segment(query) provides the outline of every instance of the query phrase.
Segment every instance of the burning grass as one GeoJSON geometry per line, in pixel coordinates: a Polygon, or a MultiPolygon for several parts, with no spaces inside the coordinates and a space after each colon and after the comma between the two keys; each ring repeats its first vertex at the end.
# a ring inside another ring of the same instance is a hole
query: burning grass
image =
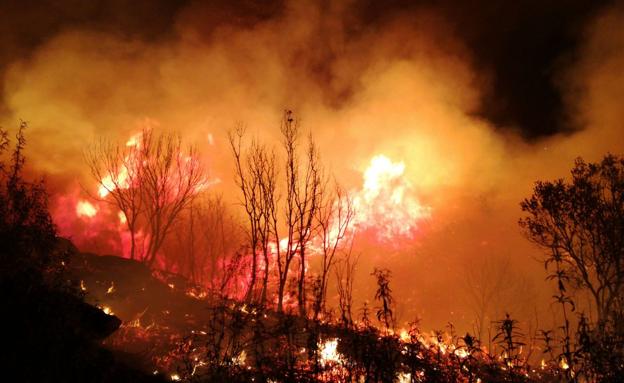
{"type": "Polygon", "coordinates": [[[220,381],[270,381],[347,382],[358,381],[391,382],[475,382],[502,381],[535,382],[554,380],[561,374],[561,367],[544,363],[533,367],[522,355],[512,359],[502,348],[490,352],[475,338],[469,335],[458,337],[452,327],[445,331],[427,333],[420,330],[416,322],[396,331],[373,325],[366,314],[351,326],[325,315],[321,321],[284,313],[226,298],[190,284],[178,276],[151,272],[140,263],[126,259],[80,254],[81,263],[72,270],[87,289],[87,298],[118,313],[125,320],[118,330],[103,343],[112,350],[132,355],[144,371],[172,380],[205,382],[220,381]],[[133,278],[123,280],[123,274],[133,278]]]}

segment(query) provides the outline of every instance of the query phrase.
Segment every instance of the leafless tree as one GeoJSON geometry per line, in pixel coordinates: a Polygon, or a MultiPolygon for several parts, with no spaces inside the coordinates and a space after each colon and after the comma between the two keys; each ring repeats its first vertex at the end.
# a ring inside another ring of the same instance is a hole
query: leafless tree
{"type": "Polygon", "coordinates": [[[270,254],[272,245],[280,241],[272,236],[273,232],[272,228],[276,218],[277,200],[276,188],[277,174],[275,154],[265,146],[259,144],[256,140],[252,140],[250,148],[243,154],[242,141],[245,131],[243,127],[239,125],[235,130],[229,133],[229,140],[235,160],[237,184],[243,195],[242,203],[247,217],[248,226],[247,231],[250,251],[252,256],[251,275],[247,291],[245,295],[245,301],[250,302],[254,301],[259,267],[258,254],[263,255],[263,271],[262,286],[259,303],[265,304],[268,292],[268,284],[270,272],[270,254]]]}
{"type": "Polygon", "coordinates": [[[185,150],[182,146],[180,136],[168,134],[153,135],[152,129],[144,129],[138,140],[131,145],[121,146],[102,140],[85,153],[92,175],[100,185],[100,198],[111,196],[107,200],[114,204],[122,211],[131,236],[131,257],[139,259],[151,266],[171,229],[172,225],[183,209],[188,207],[198,192],[207,183],[195,149],[191,147],[185,150]],[[145,224],[149,237],[147,250],[141,254],[136,254],[136,234],[140,224],[145,224]]]}
{"type": "Polygon", "coordinates": [[[346,241],[352,240],[352,233],[347,232],[352,222],[355,212],[352,200],[337,184],[332,192],[325,192],[322,197],[322,201],[317,212],[316,220],[319,229],[321,244],[321,268],[319,280],[318,295],[315,300],[314,315],[316,319],[320,313],[325,311],[328,280],[330,271],[337,261],[337,254],[341,248],[349,248],[349,246],[344,246],[346,241]]]}
{"type": "Polygon", "coordinates": [[[352,309],[353,305],[353,284],[355,277],[356,266],[359,259],[359,254],[355,255],[351,252],[351,247],[348,252],[346,252],[345,257],[336,263],[335,273],[337,284],[337,288],[339,299],[339,308],[342,322],[345,326],[349,327],[353,325],[352,309]]]}
{"type": "Polygon", "coordinates": [[[511,312],[517,317],[522,318],[523,322],[532,323],[531,317],[534,312],[535,293],[531,280],[527,279],[525,275],[514,268],[511,258],[507,255],[495,254],[483,254],[470,258],[463,267],[463,291],[475,317],[474,332],[478,339],[489,339],[486,332],[492,330],[493,320],[502,317],[507,312],[511,312]]]}
{"type": "Polygon", "coordinates": [[[187,208],[207,181],[195,148],[191,147],[185,150],[182,146],[181,139],[178,135],[168,134],[161,134],[154,138],[151,130],[144,130],[142,137],[140,164],[136,164],[142,169],[140,179],[144,195],[145,209],[145,215],[150,235],[148,248],[146,253],[145,260],[148,265],[153,265],[157,255],[175,220],[183,209],[187,208]]]}
{"type": "Polygon", "coordinates": [[[100,139],[86,150],[85,159],[92,177],[98,182],[99,189],[97,198],[115,205],[121,212],[130,235],[131,242],[130,259],[142,259],[143,254],[137,254],[137,245],[136,235],[139,228],[139,218],[143,211],[144,203],[143,199],[144,195],[142,185],[143,168],[137,165],[141,158],[142,151],[135,145],[120,145],[104,139],[100,139]]]}
{"type": "MultiPolygon", "coordinates": [[[[208,287],[213,293],[222,291],[224,275],[230,266],[230,262],[234,260],[242,242],[240,224],[234,217],[229,210],[221,195],[204,191],[181,213],[171,230],[172,233],[163,244],[162,253],[166,270],[176,267],[179,273],[188,278],[196,286],[208,287]]],[[[240,270],[239,278],[232,278],[229,282],[240,281],[244,271],[240,270]]],[[[237,267],[244,267],[243,258],[237,267]]],[[[229,291],[227,295],[232,295],[234,291],[229,291]]]]}
{"type": "Polygon", "coordinates": [[[206,255],[200,258],[201,266],[201,270],[209,270],[201,274],[207,275],[209,279],[208,283],[212,290],[218,289],[223,291],[228,284],[230,276],[225,275],[227,270],[232,267],[229,264],[235,260],[240,242],[241,234],[239,224],[229,212],[221,196],[210,196],[203,201],[198,212],[198,221],[201,227],[200,229],[204,236],[203,241],[202,253],[206,255]]]}
{"type": "MultiPolygon", "coordinates": [[[[277,246],[277,262],[279,278],[278,285],[278,311],[282,311],[284,292],[291,264],[296,255],[299,254],[299,273],[297,281],[297,297],[300,316],[306,316],[306,257],[310,238],[314,231],[315,217],[320,206],[320,200],[322,192],[322,178],[318,151],[311,137],[309,137],[303,174],[301,171],[301,164],[298,155],[299,125],[291,111],[285,111],[282,122],[281,129],[283,144],[286,154],[286,164],[285,221],[287,233],[285,247],[277,246]]],[[[273,230],[278,233],[277,221],[274,217],[273,230]]],[[[275,238],[282,238],[277,234],[275,238]]]]}
{"type": "Polygon", "coordinates": [[[304,163],[299,159],[299,132],[298,125],[291,111],[286,111],[281,122],[282,144],[285,151],[285,189],[281,191],[285,197],[281,205],[278,193],[278,181],[277,160],[274,152],[253,140],[247,150],[243,149],[242,139],[246,130],[240,126],[229,134],[230,145],[235,159],[237,185],[242,193],[242,202],[248,223],[249,246],[252,256],[251,276],[246,301],[253,301],[257,283],[259,266],[258,255],[263,255],[264,269],[260,302],[265,303],[268,288],[270,256],[274,254],[277,273],[277,310],[282,312],[285,292],[293,262],[298,257],[297,293],[300,313],[305,315],[306,297],[306,257],[310,239],[315,229],[315,217],[319,208],[322,191],[322,179],[317,149],[310,136],[308,143],[304,163]]]}

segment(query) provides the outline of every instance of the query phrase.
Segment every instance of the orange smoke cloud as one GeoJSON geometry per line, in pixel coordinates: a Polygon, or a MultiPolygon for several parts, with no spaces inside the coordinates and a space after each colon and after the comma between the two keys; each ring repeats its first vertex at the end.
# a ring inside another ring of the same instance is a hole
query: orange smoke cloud
{"type": "MultiPolygon", "coordinates": [[[[5,97],[8,111],[1,116],[3,126],[12,126],[19,117],[29,121],[29,158],[37,171],[75,183],[58,193],[57,206],[71,206],[72,214],[96,220],[105,215],[100,206],[93,205],[72,189],[76,182],[93,192],[94,185],[82,160],[82,149],[102,134],[122,143],[137,130],[137,122],[148,116],[198,146],[213,177],[223,180],[217,187],[234,207],[237,197],[225,132],[242,120],[259,139],[277,143],[279,116],[285,107],[297,110],[303,128],[311,131],[319,145],[322,158],[346,190],[355,190],[360,211],[357,225],[378,225],[380,236],[395,234],[411,237],[415,230],[426,229],[426,235],[418,235],[398,249],[362,246],[359,299],[371,297],[368,275],[374,264],[395,269],[394,289],[405,306],[401,308],[404,321],[420,314],[434,326],[451,320],[468,324],[472,316],[470,299],[459,287],[470,269],[511,260],[521,277],[507,275],[518,286],[508,294],[518,297],[513,303],[518,315],[533,315],[534,302],[543,309],[551,294],[529,294],[531,284],[542,283],[541,266],[532,259],[540,255],[522,238],[516,226],[519,200],[530,193],[533,180],[564,176],[577,154],[595,160],[606,151],[624,152],[621,70],[624,64],[621,8],[608,9],[588,27],[580,61],[561,73],[561,87],[567,92],[570,120],[581,128],[577,133],[529,143],[474,116],[487,82],[487,72],[475,67],[469,53],[443,19],[431,11],[421,11],[413,23],[399,17],[388,19],[382,27],[352,37],[342,15],[346,5],[334,4],[323,10],[312,2],[289,2],[280,14],[249,26],[223,25],[206,33],[200,5],[191,5],[178,16],[174,34],[152,42],[86,29],[63,30],[44,43],[31,57],[13,63],[5,75],[5,97]],[[71,204],[62,200],[71,193],[71,204]]],[[[110,210],[108,235],[122,224],[110,210]]],[[[61,229],[68,235],[85,227],[73,225],[61,229]]],[[[491,316],[504,311],[505,307],[488,307],[491,316]]]]}

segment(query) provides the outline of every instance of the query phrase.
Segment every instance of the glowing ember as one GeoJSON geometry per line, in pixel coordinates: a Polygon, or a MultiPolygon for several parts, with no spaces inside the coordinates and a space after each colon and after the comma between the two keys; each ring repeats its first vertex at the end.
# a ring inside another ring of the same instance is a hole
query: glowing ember
{"type": "Polygon", "coordinates": [[[142,138],[142,132],[139,132],[130,137],[126,143],[126,146],[131,147],[139,147],[141,138],[142,138]]]}
{"type": "Polygon", "coordinates": [[[111,282],[111,284],[109,288],[107,290],[106,294],[111,294],[115,292],[115,289],[114,282],[111,282]]]}
{"type": "Polygon", "coordinates": [[[232,359],[232,363],[239,366],[245,365],[246,359],[246,352],[243,350],[239,355],[233,358],[232,359]]]}
{"type": "Polygon", "coordinates": [[[338,363],[342,362],[342,355],[337,351],[338,341],[337,337],[335,338],[326,340],[324,343],[318,345],[321,352],[321,364],[325,365],[329,363],[338,363]]]}
{"type": "Polygon", "coordinates": [[[394,162],[383,154],[372,157],[370,164],[363,174],[364,180],[362,189],[354,197],[354,204],[356,212],[354,223],[355,229],[372,229],[376,231],[378,239],[390,241],[396,237],[412,238],[419,222],[430,216],[430,208],[422,205],[414,195],[412,186],[404,176],[406,165],[402,162],[394,162]]]}
{"type": "MultiPolygon", "coordinates": [[[[128,169],[125,165],[121,165],[118,171],[114,174],[109,174],[100,181],[100,185],[98,191],[99,196],[102,198],[106,197],[109,193],[117,188],[121,188],[126,189],[130,187],[128,169]]],[[[143,136],[143,132],[139,132],[130,137],[126,144],[127,147],[138,149],[140,147],[140,143],[143,136]]],[[[132,167],[136,166],[136,155],[134,150],[125,157],[124,162],[128,162],[132,163],[132,167]]]]}
{"type": "Polygon", "coordinates": [[[121,225],[122,223],[122,225],[127,223],[127,219],[124,213],[120,211],[118,213],[118,218],[121,225]]]}
{"type": "Polygon", "coordinates": [[[90,202],[81,200],[77,202],[76,209],[76,215],[79,217],[86,217],[90,218],[94,217],[97,213],[97,208],[91,203],[90,202]]]}
{"type": "Polygon", "coordinates": [[[456,348],[453,353],[458,357],[462,359],[468,357],[469,355],[469,354],[466,349],[462,348],[456,348]]]}
{"type": "Polygon", "coordinates": [[[101,308],[104,313],[108,315],[114,315],[114,314],[110,307],[106,306],[102,306],[102,308],[101,308]]]}
{"type": "Polygon", "coordinates": [[[566,358],[564,357],[562,357],[560,361],[559,365],[561,369],[565,370],[569,369],[569,365],[566,358]]]}
{"type": "Polygon", "coordinates": [[[409,333],[406,329],[401,329],[400,332],[400,337],[401,341],[405,342],[409,342],[411,341],[411,337],[409,333]]]}

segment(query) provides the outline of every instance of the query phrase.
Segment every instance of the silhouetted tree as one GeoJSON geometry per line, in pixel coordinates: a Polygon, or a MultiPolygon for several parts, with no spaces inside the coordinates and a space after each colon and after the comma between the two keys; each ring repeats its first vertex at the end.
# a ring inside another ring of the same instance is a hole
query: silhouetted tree
{"type": "Polygon", "coordinates": [[[347,327],[351,327],[354,323],[352,314],[353,300],[353,285],[355,277],[355,270],[360,254],[353,255],[350,248],[344,258],[339,261],[336,266],[335,271],[339,301],[339,307],[342,324],[347,327]]]}
{"type": "Polygon", "coordinates": [[[102,138],[87,149],[84,155],[92,177],[99,183],[98,198],[104,201],[111,203],[117,207],[123,215],[125,223],[130,235],[130,259],[142,258],[142,254],[137,254],[137,232],[139,228],[139,218],[143,211],[145,197],[142,182],[142,175],[143,167],[138,165],[141,158],[140,142],[134,142],[130,145],[120,145],[102,138]]]}
{"type": "Polygon", "coordinates": [[[622,364],[614,361],[624,359],[624,309],[622,297],[624,284],[624,159],[608,154],[598,163],[587,163],[580,158],[576,160],[569,182],[561,179],[555,181],[537,182],[532,196],[521,203],[522,210],[528,215],[519,221],[529,239],[547,251],[545,266],[550,272],[548,279],[557,282],[557,293],[554,297],[562,308],[561,338],[552,338],[551,332],[543,332],[548,352],[553,354],[553,340],[559,340],[561,351],[558,356],[558,363],[567,378],[573,380],[582,375],[589,380],[609,381],[622,373],[622,364]],[[589,294],[595,305],[597,321],[590,324],[586,316],[581,313],[575,337],[570,320],[570,313],[576,309],[574,289],[580,289],[589,294]]]}
{"type": "Polygon", "coordinates": [[[175,220],[183,210],[187,208],[207,181],[195,148],[183,149],[180,136],[169,134],[154,135],[152,130],[145,128],[132,142],[122,146],[102,141],[87,151],[86,156],[92,175],[98,183],[101,198],[111,195],[112,201],[123,213],[132,238],[131,257],[135,257],[152,266],[175,220]],[[140,223],[144,225],[149,236],[147,248],[139,257],[136,253],[136,232],[140,223]]]}
{"type": "Polygon", "coordinates": [[[230,145],[234,156],[236,169],[236,182],[242,194],[242,204],[245,210],[248,225],[247,232],[252,261],[251,268],[251,274],[244,300],[250,303],[254,300],[259,264],[257,255],[262,254],[264,270],[260,298],[260,304],[265,304],[268,291],[268,283],[270,272],[270,259],[271,247],[279,243],[279,238],[275,237],[278,211],[278,201],[276,192],[277,178],[276,159],[275,154],[266,147],[253,140],[248,150],[243,153],[242,142],[245,130],[240,124],[235,130],[229,132],[230,145]]]}
{"type": "Polygon", "coordinates": [[[82,382],[127,381],[144,382],[157,380],[124,366],[108,351],[101,347],[101,340],[117,329],[121,323],[119,319],[85,303],[72,281],[68,280],[67,267],[76,251],[69,241],[57,237],[56,230],[48,209],[48,197],[43,181],[29,182],[24,174],[27,123],[21,122],[12,149],[7,132],[0,128],[0,299],[7,310],[3,315],[3,334],[1,366],[5,376],[25,382],[82,382]]]}
{"type": "Polygon", "coordinates": [[[278,310],[280,310],[289,266],[296,253],[299,255],[299,273],[297,287],[297,296],[300,316],[306,316],[306,259],[308,244],[314,230],[315,218],[320,205],[320,200],[323,186],[318,151],[312,137],[309,135],[306,151],[306,160],[303,165],[303,172],[297,151],[298,147],[299,131],[298,123],[291,111],[286,111],[282,120],[281,131],[283,138],[283,144],[286,154],[286,214],[287,240],[283,265],[281,265],[280,258],[281,248],[277,245],[278,271],[280,275],[278,300],[278,310]]]}
{"type": "Polygon", "coordinates": [[[310,136],[305,154],[305,161],[301,161],[299,155],[299,128],[292,111],[285,111],[281,124],[282,144],[286,156],[284,166],[285,188],[281,190],[284,198],[282,207],[278,199],[276,158],[273,152],[253,140],[247,152],[243,151],[242,138],[245,130],[240,126],[229,134],[231,148],[235,159],[237,183],[242,193],[244,206],[248,222],[248,230],[252,260],[252,270],[246,300],[251,302],[258,272],[257,254],[261,253],[264,258],[265,268],[261,300],[265,301],[269,272],[269,255],[274,253],[277,276],[277,310],[281,312],[293,262],[298,256],[299,260],[296,282],[299,313],[305,316],[306,306],[306,257],[310,239],[315,231],[315,218],[319,209],[322,190],[322,178],[317,148],[310,136]]]}
{"type": "MultiPolygon", "coordinates": [[[[342,191],[338,185],[333,192],[324,191],[317,214],[316,220],[319,228],[321,242],[321,270],[319,278],[319,285],[316,293],[314,309],[314,318],[317,318],[319,314],[325,310],[325,306],[329,275],[337,260],[336,256],[339,250],[344,247],[348,249],[346,253],[347,260],[350,254],[350,246],[343,246],[345,240],[348,241],[353,239],[348,230],[353,219],[355,212],[351,198],[342,191]]],[[[352,286],[352,281],[342,281],[341,277],[339,283],[340,284],[339,291],[346,293],[349,286],[342,285],[349,282],[352,286]]],[[[342,303],[346,304],[346,294],[340,295],[345,301],[341,301],[341,311],[344,307],[342,303]]],[[[347,265],[345,271],[350,271],[351,265],[347,265]]]]}
{"type": "Polygon", "coordinates": [[[34,268],[33,277],[41,276],[40,272],[45,270],[59,268],[61,259],[53,259],[53,248],[56,242],[56,230],[48,210],[48,200],[43,181],[31,183],[23,178],[23,169],[25,161],[24,150],[26,143],[24,132],[27,128],[27,122],[21,122],[12,152],[6,153],[10,148],[10,141],[7,132],[0,128],[0,251],[2,257],[2,272],[18,273],[26,269],[34,268]],[[7,162],[1,160],[7,153],[11,159],[7,162]]]}
{"type": "Polygon", "coordinates": [[[609,154],[599,163],[587,163],[579,158],[571,172],[571,180],[567,182],[563,180],[537,182],[532,196],[521,203],[522,210],[528,214],[519,221],[529,239],[549,252],[545,262],[547,267],[554,263],[561,267],[560,272],[565,274],[576,285],[588,291],[594,299],[599,321],[613,320],[617,322],[621,317],[623,305],[622,296],[624,284],[624,216],[624,159],[609,154]]]}
{"type": "Polygon", "coordinates": [[[376,278],[377,286],[377,290],[375,294],[375,299],[379,301],[381,305],[377,310],[377,319],[384,324],[386,331],[394,330],[394,319],[392,305],[393,307],[394,299],[392,296],[392,291],[389,286],[391,273],[388,269],[379,269],[375,268],[372,274],[376,278]]]}
{"type": "Polygon", "coordinates": [[[496,322],[496,328],[497,332],[492,340],[499,346],[502,351],[501,354],[503,361],[511,373],[523,363],[520,355],[525,344],[522,340],[524,336],[519,330],[517,320],[511,318],[507,312],[505,319],[496,322]]]}

